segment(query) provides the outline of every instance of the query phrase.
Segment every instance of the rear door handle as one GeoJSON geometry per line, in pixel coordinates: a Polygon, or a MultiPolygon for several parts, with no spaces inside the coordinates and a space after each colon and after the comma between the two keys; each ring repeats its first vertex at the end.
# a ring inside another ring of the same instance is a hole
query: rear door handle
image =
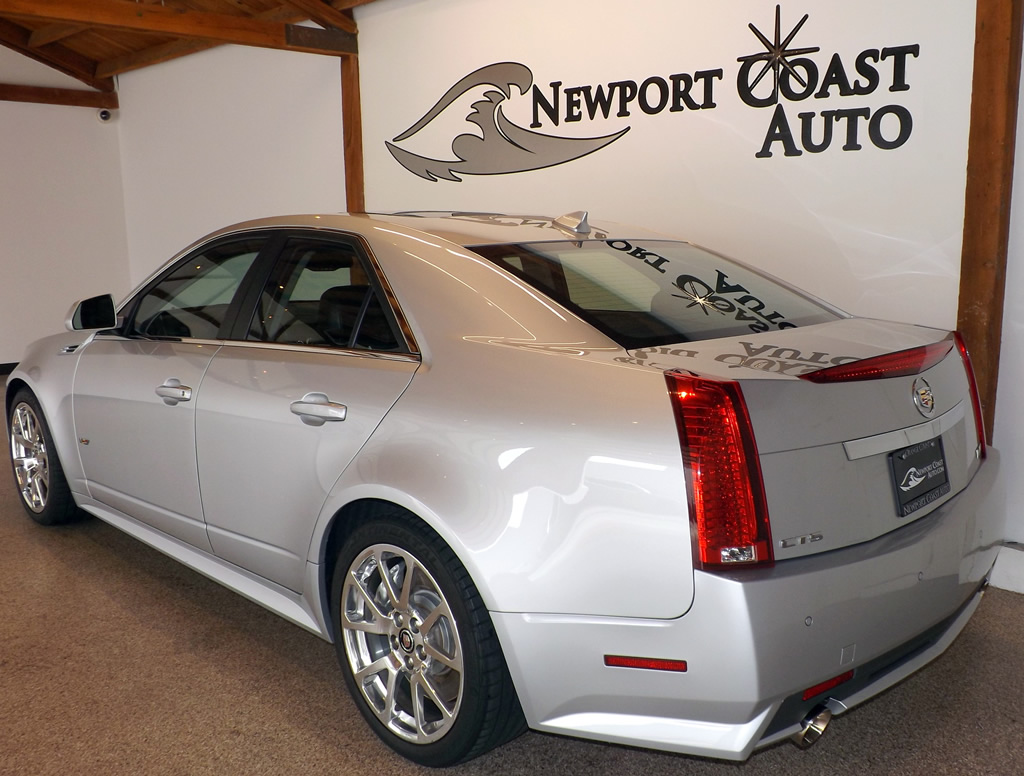
{"type": "Polygon", "coordinates": [[[192,388],[183,384],[176,378],[168,378],[162,385],[158,386],[155,390],[156,395],[162,398],[165,404],[173,406],[180,402],[186,401],[190,401],[192,397],[192,388]]]}
{"type": "Polygon", "coordinates": [[[326,394],[315,392],[305,394],[301,400],[290,403],[290,411],[300,417],[303,423],[313,426],[319,426],[327,422],[334,422],[345,421],[347,414],[347,406],[330,401],[326,394]]]}

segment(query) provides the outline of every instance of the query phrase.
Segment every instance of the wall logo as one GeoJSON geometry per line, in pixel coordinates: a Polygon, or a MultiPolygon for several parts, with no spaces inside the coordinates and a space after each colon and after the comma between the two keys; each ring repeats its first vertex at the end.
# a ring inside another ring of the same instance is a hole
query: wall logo
{"type": "MultiPolygon", "coordinates": [[[[535,131],[549,125],[611,121],[618,123],[638,113],[651,117],[665,112],[694,115],[717,108],[715,87],[724,80],[724,68],[711,68],[602,83],[567,86],[561,81],[551,81],[546,89],[534,84],[533,72],[522,63],[506,62],[484,66],[459,80],[420,120],[385,145],[397,161],[413,174],[428,180],[462,181],[459,175],[498,175],[536,170],[572,161],[604,148],[630,131],[631,125],[599,136],[567,137],[535,131]],[[452,161],[418,155],[397,145],[422,131],[464,95],[481,87],[491,87],[473,104],[465,120],[481,129],[458,134],[451,143],[452,161]],[[530,95],[533,117],[528,129],[508,120],[503,108],[515,98],[530,95]]],[[[795,41],[810,17],[807,13],[783,36],[781,5],[776,5],[773,36],[769,38],[753,23],[747,25],[763,49],[737,58],[736,95],[744,105],[757,109],[772,108],[772,117],[756,159],[772,158],[779,151],[786,157],[820,153],[835,147],[848,151],[861,151],[867,142],[881,150],[895,150],[908,142],[914,127],[911,112],[901,104],[889,104],[876,109],[846,106],[846,99],[871,95],[883,87],[894,93],[909,91],[908,62],[920,54],[919,44],[863,49],[851,63],[835,52],[823,66],[809,56],[822,52],[819,46],[797,46],[795,41]],[[825,109],[800,111],[792,121],[786,107],[811,100],[825,109]]]]}
{"type": "Polygon", "coordinates": [[[602,137],[584,138],[569,138],[537,133],[514,124],[504,115],[503,103],[512,96],[512,87],[517,87],[521,96],[526,94],[533,84],[533,75],[529,68],[519,63],[506,62],[485,66],[471,73],[452,86],[440,100],[415,124],[386,145],[396,160],[412,173],[432,181],[440,178],[452,181],[462,180],[455,174],[492,175],[529,171],[564,163],[597,151],[625,134],[629,128],[602,137]],[[498,91],[488,90],[481,101],[474,102],[466,120],[480,127],[484,136],[468,133],[458,135],[452,143],[452,151],[458,159],[451,161],[440,160],[414,154],[395,145],[417,133],[433,121],[459,97],[480,86],[494,86],[498,91]]]}

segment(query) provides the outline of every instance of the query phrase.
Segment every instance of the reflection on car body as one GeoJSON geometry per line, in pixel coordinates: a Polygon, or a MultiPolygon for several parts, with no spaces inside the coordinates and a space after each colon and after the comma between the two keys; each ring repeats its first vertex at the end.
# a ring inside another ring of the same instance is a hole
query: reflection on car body
{"type": "Polygon", "coordinates": [[[890,686],[939,655],[966,624],[984,588],[1000,538],[999,510],[986,507],[1000,459],[986,447],[967,350],[954,332],[854,318],[746,264],[638,229],[590,225],[587,218],[408,213],[267,219],[223,229],[182,252],[115,308],[108,298],[89,299],[69,316],[68,332],[34,342],[8,380],[6,398],[14,473],[25,509],[43,525],[95,515],[335,644],[346,682],[371,728],[396,751],[424,765],[445,765],[472,758],[528,728],[737,761],[782,738],[813,742],[831,718],[890,686]]]}

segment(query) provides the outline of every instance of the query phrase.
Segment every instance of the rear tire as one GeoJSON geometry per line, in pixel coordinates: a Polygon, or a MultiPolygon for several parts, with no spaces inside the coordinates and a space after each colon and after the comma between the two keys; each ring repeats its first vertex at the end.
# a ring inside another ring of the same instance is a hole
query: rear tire
{"type": "Polygon", "coordinates": [[[36,397],[28,390],[23,388],[16,393],[8,420],[9,439],[13,472],[21,503],[28,515],[38,523],[49,526],[67,523],[80,519],[81,515],[72,497],[51,435],[36,397]]]}
{"type": "Polygon", "coordinates": [[[359,709],[375,733],[396,752],[421,765],[441,767],[469,760],[526,731],[525,721],[491,619],[471,578],[450,548],[432,531],[408,514],[397,510],[357,526],[341,549],[332,582],[333,629],[336,648],[347,685],[359,709]]]}

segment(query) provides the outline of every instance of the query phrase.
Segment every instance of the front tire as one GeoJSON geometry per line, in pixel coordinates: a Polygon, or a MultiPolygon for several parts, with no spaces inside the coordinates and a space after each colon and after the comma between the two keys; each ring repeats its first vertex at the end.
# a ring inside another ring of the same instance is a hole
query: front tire
{"type": "Polygon", "coordinates": [[[13,471],[22,506],[31,518],[40,524],[49,526],[71,522],[79,518],[80,514],[72,497],[49,430],[37,400],[29,390],[21,389],[15,395],[8,421],[9,439],[13,471]]]}
{"type": "Polygon", "coordinates": [[[374,732],[398,753],[419,764],[434,767],[447,766],[473,758],[525,731],[525,722],[490,617],[470,577],[449,547],[434,533],[407,514],[397,511],[358,526],[341,549],[332,582],[333,628],[338,656],[350,693],[374,732]]]}

